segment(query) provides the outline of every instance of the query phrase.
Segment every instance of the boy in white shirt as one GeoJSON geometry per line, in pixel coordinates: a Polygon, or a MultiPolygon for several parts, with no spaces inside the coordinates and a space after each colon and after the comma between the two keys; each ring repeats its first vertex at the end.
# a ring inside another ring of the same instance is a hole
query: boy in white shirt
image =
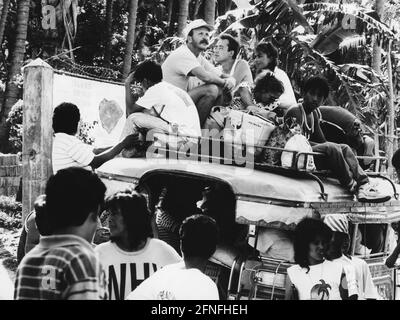
{"type": "Polygon", "coordinates": [[[108,296],[110,300],[122,300],[143,281],[159,269],[169,264],[174,264],[182,260],[176,251],[169,245],[163,241],[152,238],[152,233],[150,217],[147,207],[147,202],[144,196],[136,192],[127,190],[122,192],[117,192],[106,199],[105,207],[110,213],[109,224],[111,236],[109,241],[99,245],[94,249],[99,255],[100,261],[105,268],[108,278],[108,296]]]}
{"type": "Polygon", "coordinates": [[[179,231],[181,244],[181,250],[183,254],[184,261],[179,263],[167,266],[160,270],[146,280],[140,285],[128,296],[127,300],[218,300],[219,296],[217,286],[204,272],[208,259],[212,256],[216,249],[218,234],[218,230],[215,220],[205,215],[193,215],[184,220],[179,231]]]}
{"type": "Polygon", "coordinates": [[[361,259],[353,256],[345,255],[348,251],[350,241],[348,233],[348,220],[346,215],[342,214],[330,214],[325,217],[324,223],[328,225],[333,232],[333,236],[327,253],[329,259],[333,261],[342,263],[344,267],[349,265],[354,267],[355,275],[358,288],[358,300],[377,299],[379,296],[376,288],[373,282],[371,274],[367,262],[361,259]]]}

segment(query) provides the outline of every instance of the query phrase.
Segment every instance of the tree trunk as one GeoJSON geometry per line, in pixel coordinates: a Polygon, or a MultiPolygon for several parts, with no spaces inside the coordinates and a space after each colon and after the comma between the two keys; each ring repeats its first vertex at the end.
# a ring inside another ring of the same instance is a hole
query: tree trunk
{"type": "Polygon", "coordinates": [[[215,0],[205,0],[204,13],[204,20],[209,24],[213,26],[215,22],[215,14],[216,4],[215,0]]]}
{"type": "Polygon", "coordinates": [[[203,0],[197,0],[195,4],[194,12],[193,17],[193,19],[198,19],[199,11],[200,8],[202,4],[203,0]]]}
{"type": "Polygon", "coordinates": [[[106,7],[106,40],[105,44],[104,63],[106,67],[110,66],[111,58],[111,50],[112,32],[113,12],[113,10],[114,0],[107,0],[106,7]]]}
{"type": "Polygon", "coordinates": [[[3,38],[6,24],[11,0],[4,0],[2,8],[0,22],[0,46],[3,42],[3,38]]]}
{"type": "MultiPolygon", "coordinates": [[[[373,44],[372,65],[373,70],[379,74],[381,74],[381,44],[379,44],[376,37],[374,36],[373,40],[373,44]]],[[[375,10],[380,19],[381,18],[383,11],[384,4],[384,0],[375,0],[375,10]]]]}
{"type": "Polygon", "coordinates": [[[11,108],[17,101],[19,97],[20,91],[17,84],[15,83],[16,77],[21,71],[21,69],[24,59],[28,25],[30,4],[30,0],[18,0],[17,14],[16,35],[16,39],[14,49],[11,55],[11,64],[6,87],[3,107],[0,114],[0,149],[7,152],[8,146],[9,127],[6,123],[6,119],[11,108]]]}
{"type": "Polygon", "coordinates": [[[129,7],[129,12],[128,25],[126,45],[124,60],[123,67],[123,79],[125,79],[129,74],[131,69],[132,57],[132,53],[135,40],[136,19],[138,6],[138,0],[130,0],[129,7]]]}
{"type": "Polygon", "coordinates": [[[174,27],[174,7],[176,7],[175,0],[169,0],[168,3],[168,30],[167,32],[168,36],[172,36],[174,27]]]}
{"type": "Polygon", "coordinates": [[[183,35],[183,31],[187,24],[187,20],[189,12],[189,0],[180,0],[179,3],[178,23],[178,27],[177,36],[180,37],[183,35]]]}

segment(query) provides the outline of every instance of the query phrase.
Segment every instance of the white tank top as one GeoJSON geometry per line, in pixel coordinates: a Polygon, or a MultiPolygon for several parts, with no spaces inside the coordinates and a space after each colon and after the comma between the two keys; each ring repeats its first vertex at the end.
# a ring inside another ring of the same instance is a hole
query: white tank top
{"type": "Polygon", "coordinates": [[[342,270],[342,265],[338,263],[326,260],[322,263],[311,266],[309,272],[307,272],[308,268],[302,268],[298,265],[294,265],[287,269],[287,273],[298,292],[299,300],[342,300],[340,295],[339,288],[341,280],[342,270]]]}

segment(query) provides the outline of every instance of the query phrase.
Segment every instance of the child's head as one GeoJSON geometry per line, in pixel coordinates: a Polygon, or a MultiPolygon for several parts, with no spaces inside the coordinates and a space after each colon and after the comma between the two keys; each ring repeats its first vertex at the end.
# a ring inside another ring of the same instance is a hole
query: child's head
{"type": "Polygon", "coordinates": [[[80,113],[78,108],[75,104],[64,102],[59,105],[54,109],[52,122],[52,126],[55,133],[63,133],[71,135],[75,135],[78,130],[78,126],[80,119],[80,113]]]}
{"type": "Polygon", "coordinates": [[[260,42],[257,46],[255,52],[255,58],[254,62],[257,69],[258,70],[267,69],[273,72],[274,72],[276,67],[277,67],[278,61],[278,51],[276,47],[269,42],[260,42]]]}
{"type": "Polygon", "coordinates": [[[323,104],[323,103],[329,95],[329,86],[325,78],[319,77],[310,77],[305,83],[303,87],[303,98],[304,100],[303,105],[306,112],[311,112],[313,111],[323,104]]]}
{"type": "Polygon", "coordinates": [[[134,77],[135,81],[140,82],[145,91],[146,90],[150,87],[162,81],[163,76],[161,66],[157,63],[153,61],[149,60],[146,60],[138,65],[134,73],[134,77]]]}
{"type": "Polygon", "coordinates": [[[319,219],[311,218],[303,218],[298,224],[295,229],[294,245],[295,257],[295,262],[304,268],[308,268],[309,266],[323,261],[331,239],[332,233],[329,227],[319,219]]]}
{"type": "Polygon", "coordinates": [[[254,97],[256,102],[260,102],[266,105],[271,104],[278,100],[283,93],[284,89],[282,82],[276,78],[272,73],[266,72],[258,76],[255,81],[254,93],[254,97]]]}
{"type": "Polygon", "coordinates": [[[83,227],[85,235],[90,239],[90,234],[95,232],[97,225],[98,215],[100,212],[100,206],[103,205],[106,188],[104,184],[96,174],[91,171],[78,167],[70,167],[59,171],[50,177],[46,185],[46,215],[53,230],[56,233],[60,231],[71,230],[75,228],[83,227]]]}
{"type": "Polygon", "coordinates": [[[210,258],[215,252],[218,239],[218,230],[217,225],[214,219],[206,215],[200,214],[196,215],[193,215],[185,219],[180,227],[179,234],[181,242],[181,250],[185,259],[192,258],[200,258],[206,260],[210,258]]]}
{"type": "Polygon", "coordinates": [[[151,225],[151,220],[146,198],[141,194],[131,190],[123,190],[125,191],[120,191],[108,197],[105,202],[105,209],[110,213],[109,222],[109,226],[111,235],[109,240],[116,242],[127,239],[131,247],[137,247],[148,238],[153,236],[151,225]]]}
{"type": "Polygon", "coordinates": [[[349,232],[349,225],[348,220],[346,215],[342,214],[330,214],[325,216],[324,223],[330,228],[333,233],[329,246],[327,253],[327,257],[330,259],[335,259],[348,252],[350,243],[349,232]]]}

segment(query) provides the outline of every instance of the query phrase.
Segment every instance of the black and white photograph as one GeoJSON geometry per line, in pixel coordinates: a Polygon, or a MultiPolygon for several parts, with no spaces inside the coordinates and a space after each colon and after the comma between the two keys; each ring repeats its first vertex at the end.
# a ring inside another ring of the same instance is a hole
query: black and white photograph
{"type": "Polygon", "coordinates": [[[0,0],[0,300],[122,300],[140,318],[189,318],[201,315],[210,319],[250,316],[279,300],[400,300],[400,0],[0,0]]]}

